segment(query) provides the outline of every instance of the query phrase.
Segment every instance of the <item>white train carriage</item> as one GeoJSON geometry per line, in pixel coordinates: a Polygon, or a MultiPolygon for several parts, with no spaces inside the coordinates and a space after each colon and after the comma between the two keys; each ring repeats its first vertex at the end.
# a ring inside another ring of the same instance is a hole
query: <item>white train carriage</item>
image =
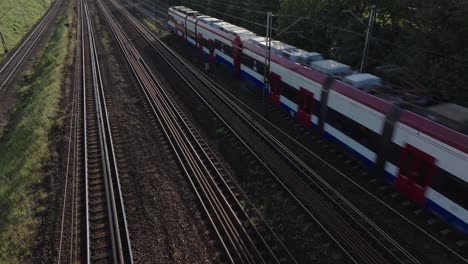
{"type": "Polygon", "coordinates": [[[186,38],[185,21],[185,19],[187,16],[186,12],[193,11],[192,9],[184,7],[185,6],[173,6],[175,7],[170,7],[168,10],[169,21],[168,22],[169,26],[173,31],[175,34],[181,37],[186,38]]]}
{"type": "Polygon", "coordinates": [[[395,126],[392,139],[393,152],[398,150],[399,156],[390,155],[386,163],[386,170],[394,180],[394,185],[403,193],[416,202],[426,207],[462,231],[468,234],[468,195],[466,194],[468,182],[468,140],[466,136],[409,111],[404,110],[395,126]]]}
{"type": "MultiPolygon", "coordinates": [[[[314,126],[318,125],[320,109],[320,102],[322,94],[322,84],[325,80],[327,76],[313,71],[304,65],[284,57],[285,53],[300,55],[303,61],[309,63],[322,58],[318,53],[309,53],[305,52],[301,53],[298,49],[290,45],[277,41],[272,41],[271,49],[270,80],[270,90],[268,91],[271,102],[276,105],[280,106],[287,111],[292,117],[307,126],[314,126]]],[[[264,57],[266,45],[266,39],[262,37],[250,39],[243,44],[244,48],[242,53],[241,76],[246,79],[252,82],[259,88],[263,88],[264,61],[264,57]]]]}

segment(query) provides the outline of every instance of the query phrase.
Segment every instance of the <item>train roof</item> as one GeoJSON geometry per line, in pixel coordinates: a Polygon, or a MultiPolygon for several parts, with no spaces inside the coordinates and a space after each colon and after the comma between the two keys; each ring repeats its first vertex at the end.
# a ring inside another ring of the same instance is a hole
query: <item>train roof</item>
{"type": "Polygon", "coordinates": [[[187,7],[183,6],[181,6],[173,8],[178,11],[182,11],[180,12],[185,11],[193,11],[193,10],[187,7]]]}
{"type": "Polygon", "coordinates": [[[191,11],[183,11],[183,13],[194,18],[195,18],[201,15],[198,11],[189,10],[191,11]]]}
{"type": "Polygon", "coordinates": [[[452,103],[442,103],[423,109],[419,109],[415,111],[414,109],[409,109],[414,112],[427,118],[435,122],[439,123],[463,134],[468,135],[468,108],[452,103]]]}
{"type": "Polygon", "coordinates": [[[292,48],[294,49],[289,49],[281,51],[281,55],[286,58],[304,65],[309,66],[311,62],[319,61],[323,59],[322,55],[316,52],[308,52],[304,50],[296,48],[292,48]]]}
{"type": "Polygon", "coordinates": [[[241,36],[242,39],[244,39],[248,37],[252,37],[256,36],[255,33],[252,32],[245,29],[241,27],[233,26],[232,27],[228,26],[229,27],[224,27],[223,30],[224,31],[230,34],[237,36],[241,36]]]}
{"type": "MultiPolygon", "coordinates": [[[[272,40],[271,43],[271,48],[272,52],[278,55],[281,55],[281,52],[285,50],[295,49],[297,48],[293,46],[280,41],[272,40]]],[[[257,46],[262,48],[266,48],[267,42],[266,44],[267,40],[265,37],[253,37],[247,41],[257,46]]]]}
{"type": "Polygon", "coordinates": [[[219,22],[214,22],[213,21],[212,26],[218,29],[220,29],[232,27],[236,27],[236,26],[227,22],[221,21],[217,21],[219,22]]]}
{"type": "Polygon", "coordinates": [[[222,22],[222,20],[212,17],[211,17],[207,16],[209,17],[200,18],[200,22],[201,21],[207,24],[211,24],[210,25],[214,23],[222,22]]]}
{"type": "Polygon", "coordinates": [[[381,78],[371,74],[365,73],[355,73],[357,74],[352,74],[347,76],[343,78],[343,81],[351,85],[356,88],[367,87],[374,86],[372,87],[380,86],[382,85],[381,78]]]}
{"type": "Polygon", "coordinates": [[[321,61],[317,61],[310,63],[310,67],[322,73],[334,75],[343,75],[348,74],[351,70],[351,68],[347,65],[338,62],[333,60],[323,60],[321,61]]]}
{"type": "Polygon", "coordinates": [[[468,108],[452,103],[442,103],[444,104],[439,104],[428,108],[428,111],[429,110],[440,115],[458,122],[468,122],[468,108]]]}

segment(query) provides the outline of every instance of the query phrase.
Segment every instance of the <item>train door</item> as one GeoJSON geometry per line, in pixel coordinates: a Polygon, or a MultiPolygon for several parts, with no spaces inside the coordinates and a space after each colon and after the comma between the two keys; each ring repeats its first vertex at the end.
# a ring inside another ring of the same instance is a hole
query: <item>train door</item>
{"type": "Polygon", "coordinates": [[[281,76],[277,74],[272,72],[271,74],[270,72],[270,88],[269,97],[272,104],[276,106],[280,106],[281,83],[282,81],[281,76]]]}
{"type": "Polygon", "coordinates": [[[298,109],[296,117],[297,121],[304,124],[307,128],[311,126],[311,117],[313,109],[314,98],[313,93],[301,87],[300,88],[297,97],[297,101],[298,109]]]}
{"type": "Polygon", "coordinates": [[[424,193],[427,187],[431,184],[435,169],[435,158],[410,145],[407,145],[401,152],[399,166],[400,170],[395,182],[395,187],[412,200],[421,205],[423,205],[425,197],[424,193]]]}
{"type": "Polygon", "coordinates": [[[241,45],[242,45],[239,37],[237,37],[233,40],[232,45],[233,46],[232,53],[233,61],[234,73],[237,78],[240,78],[240,74],[241,62],[240,58],[241,58],[242,49],[241,45]]]}

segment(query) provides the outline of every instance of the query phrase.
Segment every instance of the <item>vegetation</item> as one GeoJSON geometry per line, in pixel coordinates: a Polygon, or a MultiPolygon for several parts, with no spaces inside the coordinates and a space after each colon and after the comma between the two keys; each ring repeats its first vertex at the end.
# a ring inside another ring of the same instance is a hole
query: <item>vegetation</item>
{"type": "MultiPolygon", "coordinates": [[[[366,71],[376,74],[397,85],[430,92],[436,100],[451,101],[468,106],[468,35],[468,0],[454,0],[442,1],[436,0],[418,1],[414,0],[386,1],[378,0],[377,5],[377,13],[366,71]]],[[[299,17],[307,17],[279,37],[279,39],[309,51],[317,51],[328,57],[352,66],[357,69],[360,65],[371,1],[349,0],[334,1],[320,0],[235,0],[167,0],[163,2],[171,5],[182,4],[205,13],[253,30],[257,33],[264,35],[265,28],[256,24],[265,24],[267,10],[277,14],[272,21],[277,32],[293,23],[299,17]],[[345,9],[353,12],[362,22],[361,23],[345,9]]]]}
{"type": "Polygon", "coordinates": [[[160,30],[156,24],[149,19],[144,19],[145,26],[146,24],[150,30],[156,33],[160,30]]]}
{"type": "MultiPolygon", "coordinates": [[[[5,39],[6,46],[10,51],[17,45],[24,36],[42,16],[50,6],[51,0],[0,0],[0,30],[3,34],[5,39]]],[[[5,57],[3,45],[0,40],[0,61],[5,57]]]]}
{"type": "Polygon", "coordinates": [[[21,263],[23,258],[31,255],[30,248],[35,238],[35,232],[38,222],[34,215],[42,210],[38,201],[46,198],[47,194],[40,187],[44,177],[43,166],[50,156],[49,147],[49,133],[53,126],[58,124],[56,119],[61,92],[61,85],[69,43],[67,36],[68,31],[64,24],[66,20],[71,19],[73,9],[69,8],[66,16],[63,16],[50,37],[44,51],[38,58],[33,68],[35,70],[26,74],[24,84],[18,88],[19,100],[11,116],[7,131],[0,140],[0,263],[21,263]]]}

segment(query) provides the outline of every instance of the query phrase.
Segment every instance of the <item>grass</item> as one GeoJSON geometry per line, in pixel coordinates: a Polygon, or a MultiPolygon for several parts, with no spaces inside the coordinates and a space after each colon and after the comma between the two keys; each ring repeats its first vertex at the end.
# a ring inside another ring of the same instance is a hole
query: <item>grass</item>
{"type": "MultiPolygon", "coordinates": [[[[39,20],[49,7],[52,0],[0,0],[0,30],[4,35],[7,48],[11,50],[19,43],[24,36],[38,20],[39,20]]],[[[0,42],[0,61],[2,61],[5,57],[3,46],[0,42]]]]}
{"type": "Polygon", "coordinates": [[[74,11],[69,7],[67,12],[61,18],[49,39],[45,48],[41,53],[33,66],[34,72],[27,73],[25,77],[25,83],[18,87],[19,100],[11,115],[7,131],[0,140],[0,263],[21,263],[24,258],[31,255],[31,246],[34,242],[38,221],[35,215],[41,206],[38,201],[45,199],[48,195],[42,190],[41,185],[45,175],[43,167],[50,157],[49,144],[49,132],[57,123],[57,114],[61,93],[61,85],[67,59],[67,50],[69,46],[68,31],[64,24],[65,20],[71,20],[74,11]]]}
{"type": "Polygon", "coordinates": [[[146,19],[145,17],[144,21],[145,25],[147,25],[150,30],[156,33],[158,33],[160,29],[159,28],[156,24],[149,19],[146,19]]]}

